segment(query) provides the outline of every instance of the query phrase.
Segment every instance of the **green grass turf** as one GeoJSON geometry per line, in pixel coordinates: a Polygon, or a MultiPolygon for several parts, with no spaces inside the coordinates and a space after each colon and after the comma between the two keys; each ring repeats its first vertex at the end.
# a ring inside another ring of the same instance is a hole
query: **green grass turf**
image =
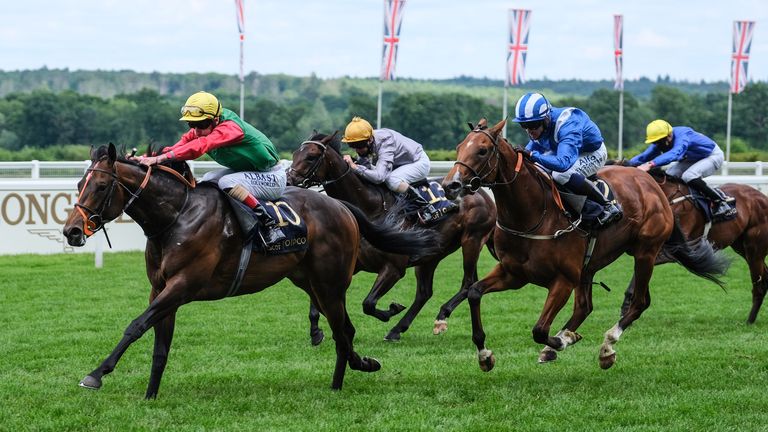
{"type": "MultiPolygon", "coordinates": [[[[393,322],[384,323],[362,314],[361,303],[373,281],[373,274],[357,274],[347,296],[350,313],[357,330],[356,349],[361,354],[380,359],[383,370],[370,374],[348,370],[342,392],[329,390],[335,353],[326,320],[320,320],[327,339],[319,348],[309,346],[306,295],[286,281],[257,294],[211,302],[192,303],[179,309],[171,354],[157,400],[143,401],[149,373],[153,335],[151,331],[130,348],[99,391],[82,390],[76,384],[111,352],[127,325],[146,308],[149,293],[142,253],[106,254],[104,269],[94,269],[92,255],[0,256],[0,430],[105,430],[241,431],[270,430],[322,431],[481,430],[655,431],[662,430],[768,430],[768,374],[767,311],[750,327],[744,323],[752,301],[747,266],[737,257],[728,275],[726,292],[672,265],[657,267],[652,284],[652,305],[616,344],[617,364],[607,372],[598,367],[597,354],[604,332],[615,324],[631,267],[630,257],[624,257],[596,276],[614,290],[594,289],[595,310],[579,330],[585,339],[564,351],[553,364],[537,365],[539,346],[532,341],[531,330],[541,310],[546,290],[533,286],[487,295],[481,304],[488,346],[497,355],[496,369],[486,374],[478,368],[466,302],[454,312],[446,335],[432,336],[431,328],[439,306],[457,290],[461,275],[460,253],[452,255],[439,266],[435,281],[435,294],[398,344],[382,341],[393,322]]],[[[413,270],[379,303],[382,308],[394,300],[409,306],[414,296],[413,270]]],[[[483,277],[495,263],[484,252],[479,273],[483,277]]],[[[553,334],[571,314],[570,302],[553,325],[553,334]]]]}

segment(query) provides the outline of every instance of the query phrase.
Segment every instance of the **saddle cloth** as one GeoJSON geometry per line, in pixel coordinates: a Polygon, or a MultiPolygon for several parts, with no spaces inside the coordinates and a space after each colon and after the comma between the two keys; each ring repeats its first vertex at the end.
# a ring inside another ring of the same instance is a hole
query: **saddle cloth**
{"type": "Polygon", "coordinates": [[[458,210],[459,206],[454,202],[447,199],[443,187],[435,180],[430,179],[411,184],[412,186],[429,205],[417,211],[418,218],[421,224],[427,225],[436,223],[443,219],[451,212],[458,210]]]}
{"type": "Polygon", "coordinates": [[[268,255],[275,255],[299,252],[308,249],[307,230],[306,223],[300,216],[286,201],[278,200],[273,201],[265,200],[260,203],[278,225],[286,237],[275,243],[266,245],[259,232],[260,225],[257,218],[252,209],[241,202],[225,194],[228,197],[241,228],[246,235],[246,241],[253,239],[252,246],[253,251],[268,255]]]}

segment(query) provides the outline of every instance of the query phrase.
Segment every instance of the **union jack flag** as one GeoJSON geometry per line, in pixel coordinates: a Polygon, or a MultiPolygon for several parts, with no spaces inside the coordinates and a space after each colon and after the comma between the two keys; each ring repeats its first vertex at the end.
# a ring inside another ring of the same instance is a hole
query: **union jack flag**
{"type": "Polygon", "coordinates": [[[400,40],[399,37],[401,29],[402,17],[402,10],[406,0],[384,0],[384,32],[383,45],[382,64],[380,76],[380,81],[395,80],[395,67],[400,40]]]}
{"type": "Polygon", "coordinates": [[[616,73],[616,78],[614,86],[614,89],[619,90],[623,90],[624,83],[623,76],[623,15],[614,15],[614,50],[616,73]]]}
{"type": "Polygon", "coordinates": [[[525,82],[525,65],[527,54],[531,10],[519,9],[509,9],[508,13],[509,23],[509,40],[507,52],[507,72],[505,85],[517,85],[525,82]]]}
{"type": "Polygon", "coordinates": [[[243,3],[244,0],[235,0],[236,11],[237,19],[238,31],[240,35],[240,39],[243,40],[244,38],[244,16],[243,12],[244,8],[243,3]]]}
{"type": "Polygon", "coordinates": [[[730,89],[731,93],[737,94],[743,91],[748,79],[748,62],[755,22],[753,21],[734,21],[733,34],[734,35],[731,59],[731,84],[730,89]]]}

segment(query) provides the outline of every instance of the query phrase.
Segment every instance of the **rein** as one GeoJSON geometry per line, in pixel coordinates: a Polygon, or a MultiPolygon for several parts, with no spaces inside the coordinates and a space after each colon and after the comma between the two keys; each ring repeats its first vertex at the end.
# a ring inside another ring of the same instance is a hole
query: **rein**
{"type": "MultiPolygon", "coordinates": [[[[80,214],[84,221],[84,232],[88,237],[103,229],[110,249],[112,246],[106,230],[103,212],[110,206],[116,185],[124,189],[131,197],[125,204],[120,212],[123,213],[138,199],[150,181],[153,167],[149,166],[143,180],[136,191],[131,191],[124,183],[120,181],[115,169],[111,171],[97,168],[88,168],[87,171],[86,181],[79,193],[80,198],[92,176],[93,172],[98,172],[109,175],[112,179],[107,193],[99,206],[94,210],[78,202],[73,205],[80,214]]],[[[172,222],[158,232],[153,234],[144,234],[149,238],[156,237],[163,233],[176,223],[187,203],[189,199],[189,189],[194,188],[196,185],[194,178],[190,181],[176,171],[166,166],[157,165],[157,169],[172,174],[176,179],[185,184],[185,199],[172,222]]],[[[99,162],[105,158],[103,158],[96,162],[99,162]]]]}

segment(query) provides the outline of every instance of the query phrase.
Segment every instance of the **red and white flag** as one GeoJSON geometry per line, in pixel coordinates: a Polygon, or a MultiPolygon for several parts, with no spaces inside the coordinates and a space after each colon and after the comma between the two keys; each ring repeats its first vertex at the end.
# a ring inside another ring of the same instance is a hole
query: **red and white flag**
{"type": "Polygon", "coordinates": [[[245,30],[244,25],[244,17],[243,8],[244,10],[243,1],[245,0],[235,0],[236,11],[237,19],[238,31],[240,35],[240,39],[243,40],[244,38],[244,34],[245,30]]]}
{"type": "Polygon", "coordinates": [[[754,30],[755,21],[734,21],[733,34],[733,42],[731,60],[731,80],[730,91],[735,94],[740,93],[746,85],[748,78],[748,64],[752,38],[754,30]]]}
{"type": "Polygon", "coordinates": [[[614,15],[614,52],[616,72],[616,78],[614,86],[614,89],[619,90],[623,90],[624,83],[623,76],[623,15],[614,15]]]}
{"type": "Polygon", "coordinates": [[[400,40],[399,37],[401,29],[402,17],[402,10],[404,6],[405,0],[384,0],[384,32],[383,45],[382,64],[380,76],[380,81],[395,80],[395,67],[400,40]]]}
{"type": "Polygon", "coordinates": [[[529,29],[531,13],[531,10],[519,9],[509,9],[508,13],[509,29],[509,40],[507,52],[507,72],[505,86],[516,85],[525,83],[525,68],[528,46],[529,29]]]}

